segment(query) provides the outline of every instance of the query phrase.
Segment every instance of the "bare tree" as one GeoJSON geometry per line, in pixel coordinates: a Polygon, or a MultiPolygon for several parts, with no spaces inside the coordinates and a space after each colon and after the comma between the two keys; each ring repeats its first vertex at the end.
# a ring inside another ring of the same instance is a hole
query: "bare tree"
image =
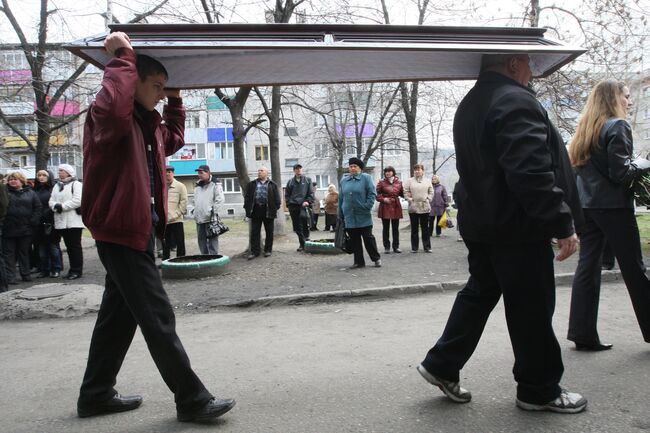
{"type": "MultiPolygon", "coordinates": [[[[49,80],[45,78],[44,70],[49,67],[49,62],[55,57],[50,55],[53,51],[61,50],[61,45],[48,43],[48,26],[51,17],[58,13],[58,9],[49,9],[49,0],[40,0],[40,10],[37,28],[38,40],[34,43],[30,42],[7,0],[3,0],[0,10],[5,16],[19,40],[17,47],[22,51],[27,60],[31,74],[31,89],[35,106],[35,110],[33,115],[37,125],[37,135],[35,141],[16,127],[8,116],[0,108],[0,120],[25,141],[28,147],[36,156],[36,170],[46,169],[50,155],[49,145],[52,134],[56,131],[76,120],[84,111],[70,115],[65,115],[65,109],[62,116],[53,116],[53,110],[60,101],[65,101],[65,95],[75,85],[87,66],[88,62],[81,62],[66,79],[58,80],[49,80]]],[[[142,21],[159,9],[164,4],[169,0],[163,0],[147,11],[139,14],[128,22],[133,23],[142,21]]]]}

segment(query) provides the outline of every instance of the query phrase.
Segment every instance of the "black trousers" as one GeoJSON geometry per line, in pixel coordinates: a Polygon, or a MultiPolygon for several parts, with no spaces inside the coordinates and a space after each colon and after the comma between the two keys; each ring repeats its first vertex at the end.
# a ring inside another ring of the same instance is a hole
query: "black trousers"
{"type": "Polygon", "coordinates": [[[553,260],[554,256],[549,240],[518,244],[486,244],[464,240],[469,251],[468,256],[470,276],[466,286],[458,293],[442,336],[426,356],[422,364],[429,372],[451,381],[459,381],[459,372],[470,358],[478,343],[490,314],[502,294],[504,303],[506,320],[515,358],[513,372],[517,385],[517,397],[523,401],[536,404],[546,403],[556,398],[560,392],[559,384],[563,371],[560,347],[552,327],[552,320],[555,304],[555,290],[553,260]]]}
{"type": "Polygon", "coordinates": [[[354,253],[354,263],[360,265],[365,265],[365,262],[362,245],[362,239],[366,250],[372,261],[374,262],[380,259],[380,255],[377,249],[376,239],[372,233],[373,226],[366,226],[368,227],[346,229],[350,237],[350,239],[354,253]]]}
{"type": "Polygon", "coordinates": [[[255,255],[259,255],[261,251],[261,227],[264,226],[265,234],[265,241],[264,252],[272,252],[274,232],[274,219],[271,218],[261,217],[253,215],[251,222],[250,242],[251,254],[255,255]]]}
{"type": "Polygon", "coordinates": [[[386,250],[391,248],[390,236],[391,228],[392,226],[392,240],[393,238],[392,246],[393,250],[399,249],[399,219],[382,219],[382,231],[383,245],[386,250]]]}
{"type": "Polygon", "coordinates": [[[639,232],[633,209],[584,209],[586,224],[583,232],[580,237],[580,256],[573,283],[568,334],[568,339],[577,343],[592,344],[600,342],[597,330],[597,321],[601,275],[601,258],[605,241],[610,245],[613,250],[631,299],[633,308],[645,342],[650,342],[650,281],[646,275],[642,257],[639,232]]]}
{"type": "Polygon", "coordinates": [[[183,411],[202,406],[212,397],[192,369],[187,355],[176,333],[174,313],[163,286],[154,258],[154,243],[153,235],[146,252],[111,243],[98,241],[97,246],[98,255],[107,272],[104,293],[91,341],[86,370],[80,390],[79,404],[91,404],[111,398],[116,392],[114,388],[116,378],[133,337],[137,326],[139,326],[152,357],[166,384],[174,394],[177,409],[183,411]]]}
{"type": "Polygon", "coordinates": [[[409,213],[411,230],[411,248],[413,251],[417,251],[419,247],[418,229],[419,227],[421,231],[422,243],[425,250],[431,249],[431,243],[429,231],[429,214],[427,213],[418,214],[414,213],[409,213]]]}
{"type": "Polygon", "coordinates": [[[28,277],[30,274],[30,251],[32,236],[28,235],[29,236],[13,237],[5,237],[2,241],[2,246],[5,262],[6,277],[7,281],[16,281],[16,262],[18,265],[21,277],[28,277]]]}
{"type": "Polygon", "coordinates": [[[83,271],[83,252],[81,242],[82,228],[70,228],[68,229],[58,230],[58,231],[63,239],[66,247],[69,260],[69,273],[76,273],[81,275],[83,271]]]}
{"type": "Polygon", "coordinates": [[[176,222],[178,223],[167,224],[165,232],[165,237],[163,245],[163,260],[166,260],[170,258],[171,251],[170,250],[172,245],[176,245],[176,257],[181,257],[186,255],[183,222],[176,222]]]}
{"type": "Polygon", "coordinates": [[[293,230],[297,235],[301,247],[304,247],[305,239],[309,239],[310,229],[310,214],[304,210],[304,207],[300,206],[291,205],[289,207],[289,211],[292,222],[293,230]]]}
{"type": "Polygon", "coordinates": [[[429,218],[429,236],[433,236],[434,231],[436,235],[440,235],[442,232],[442,228],[437,225],[440,221],[442,217],[442,215],[437,216],[435,215],[430,215],[429,218]]]}
{"type": "Polygon", "coordinates": [[[325,226],[324,230],[335,230],[337,223],[337,215],[335,214],[325,214],[325,226]]]}

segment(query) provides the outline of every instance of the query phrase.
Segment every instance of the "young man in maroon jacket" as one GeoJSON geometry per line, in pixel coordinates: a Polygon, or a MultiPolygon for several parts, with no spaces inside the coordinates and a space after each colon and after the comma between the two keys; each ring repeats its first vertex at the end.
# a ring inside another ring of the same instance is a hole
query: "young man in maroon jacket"
{"type": "Polygon", "coordinates": [[[78,416],[85,417],[136,409],[142,402],[141,396],[121,396],[114,388],[119,370],[138,325],[155,363],[164,380],[174,394],[178,421],[198,421],[218,417],[231,409],[235,403],[233,399],[219,399],[212,396],[193,371],[188,358],[175,330],[175,317],[155,264],[154,251],[154,236],[163,234],[166,220],[166,183],[164,179],[165,155],[171,155],[184,145],[184,124],[185,116],[179,89],[166,89],[167,71],[158,61],[146,56],[136,55],[126,34],[117,31],[107,36],[104,47],[113,57],[106,66],[101,89],[88,111],[84,134],[84,194],[81,208],[84,222],[96,240],[98,254],[106,271],[105,290],[90,344],[89,356],[77,406],[78,416]],[[168,100],[162,119],[154,107],[166,96],[168,100]]]}

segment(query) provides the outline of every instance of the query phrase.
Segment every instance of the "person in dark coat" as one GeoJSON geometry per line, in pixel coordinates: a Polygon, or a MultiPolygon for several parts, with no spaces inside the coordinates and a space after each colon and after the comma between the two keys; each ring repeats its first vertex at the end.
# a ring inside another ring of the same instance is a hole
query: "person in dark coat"
{"type": "Polygon", "coordinates": [[[632,180],[650,172],[650,160],[634,157],[632,129],[625,118],[632,105],[629,88],[624,84],[610,79],[596,84],[589,97],[570,147],[571,160],[578,174],[578,189],[586,221],[585,229],[580,233],[581,246],[579,260],[573,281],[568,334],[567,338],[575,343],[577,350],[598,351],[611,349],[612,345],[601,342],[597,329],[601,268],[601,260],[605,244],[609,244],[619,264],[621,274],[628,290],[644,341],[650,343],[650,281],[645,273],[639,233],[634,211],[633,193],[629,186],[632,180]]]}
{"type": "Polygon", "coordinates": [[[6,185],[4,182],[4,176],[0,175],[0,292],[8,291],[8,284],[6,272],[6,266],[2,244],[2,235],[5,216],[6,216],[9,199],[6,185]]]}
{"type": "Polygon", "coordinates": [[[268,176],[268,170],[265,166],[258,169],[258,178],[250,182],[246,188],[244,200],[244,207],[247,217],[251,219],[250,238],[250,253],[248,257],[249,260],[259,256],[261,252],[261,227],[264,225],[265,234],[264,257],[269,257],[272,253],[274,230],[274,221],[277,215],[277,212],[281,205],[281,197],[276,183],[271,180],[268,176]]]}
{"type": "Polygon", "coordinates": [[[305,241],[309,240],[311,216],[310,208],[314,201],[313,191],[311,179],[302,174],[303,166],[296,163],[293,167],[294,175],[287,183],[285,189],[285,202],[288,208],[292,222],[293,230],[297,235],[299,242],[298,252],[304,251],[305,241]]]}
{"type": "Polygon", "coordinates": [[[60,247],[60,233],[54,229],[54,212],[50,209],[48,205],[54,185],[52,173],[45,170],[41,170],[37,173],[34,191],[38,196],[42,206],[41,221],[36,229],[33,243],[39,254],[40,271],[39,278],[45,278],[47,277],[58,278],[62,270],[62,255],[60,247]]]}
{"type": "Polygon", "coordinates": [[[82,219],[96,241],[97,252],[106,272],[104,293],[91,339],[86,369],[77,402],[77,415],[83,418],[138,409],[143,401],[140,395],[123,396],[115,390],[116,379],[136,331],[139,327],[157,368],[174,397],[178,421],[207,421],[223,415],[234,407],[235,400],[215,398],[206,388],[192,368],[188,357],[176,331],[175,316],[155,262],[154,238],[163,236],[167,217],[166,203],[165,158],[177,152],[184,144],[185,113],[179,89],[166,88],[168,74],[163,65],[153,58],[135,53],[126,34],[114,31],[105,38],[104,47],[110,58],[105,66],[101,89],[88,109],[84,130],[84,190],[81,207],[82,219]],[[168,98],[162,116],[154,108],[164,98],[168,98]]]}
{"type": "Polygon", "coordinates": [[[29,255],[32,237],[35,229],[39,225],[42,206],[38,197],[32,188],[28,185],[26,177],[21,172],[15,172],[8,175],[7,179],[9,200],[2,234],[3,240],[2,245],[6,263],[6,272],[8,284],[17,284],[15,273],[17,260],[21,276],[23,281],[31,281],[29,255]]]}
{"type": "Polygon", "coordinates": [[[563,369],[561,350],[552,326],[555,298],[552,238],[557,238],[559,252],[555,259],[561,262],[577,250],[576,228],[580,228],[582,220],[575,179],[563,141],[529,84],[532,74],[529,57],[525,54],[483,55],[480,75],[476,83],[459,105],[454,120],[453,133],[459,182],[457,187],[459,227],[467,248],[470,276],[466,286],[458,293],[442,335],[417,368],[426,381],[438,387],[454,402],[466,403],[471,400],[471,393],[459,385],[460,371],[475,350],[490,314],[502,295],[515,361],[513,371],[517,386],[516,406],[524,410],[578,413],[586,409],[587,401],[580,395],[559,387],[563,369]]]}
{"type": "Polygon", "coordinates": [[[385,254],[391,254],[390,232],[392,226],[392,251],[396,253],[401,253],[399,235],[399,226],[400,220],[403,216],[400,198],[404,196],[403,186],[401,181],[396,175],[395,170],[391,165],[384,168],[384,176],[377,184],[376,189],[377,195],[376,199],[379,203],[378,216],[382,221],[382,234],[384,250],[385,254]]]}
{"type": "Polygon", "coordinates": [[[442,229],[438,224],[449,206],[449,198],[445,186],[440,183],[439,176],[433,174],[431,181],[433,188],[433,199],[431,205],[431,210],[429,220],[429,233],[432,237],[435,231],[436,238],[441,236],[442,229]]]}

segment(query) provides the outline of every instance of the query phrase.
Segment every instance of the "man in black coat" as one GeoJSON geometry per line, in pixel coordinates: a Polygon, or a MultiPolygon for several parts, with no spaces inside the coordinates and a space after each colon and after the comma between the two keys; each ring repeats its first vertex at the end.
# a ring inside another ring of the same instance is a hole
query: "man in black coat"
{"type": "Polygon", "coordinates": [[[266,235],[265,240],[264,257],[270,256],[272,252],[274,229],[274,220],[281,205],[281,198],[277,186],[268,176],[268,170],[265,166],[258,169],[258,178],[250,182],[246,188],[244,206],[247,217],[251,219],[250,240],[250,253],[248,257],[249,260],[259,256],[261,251],[260,243],[261,239],[261,228],[263,223],[266,235]]]}
{"type": "Polygon", "coordinates": [[[528,84],[532,76],[529,55],[484,55],[477,83],[458,106],[453,128],[459,183],[456,189],[460,232],[467,246],[470,277],[467,284],[458,294],[443,334],[418,367],[420,374],[430,383],[437,386],[454,402],[465,403],[471,401],[471,393],[459,386],[459,373],[475,349],[491,312],[503,294],[506,319],[515,357],[514,377],[517,382],[517,406],[526,410],[541,410],[574,414],[585,409],[588,402],[581,395],[561,389],[559,384],[563,370],[560,348],[552,327],[555,297],[552,239],[556,237],[559,249],[556,261],[564,260],[576,251],[578,241],[575,228],[581,224],[582,216],[573,173],[561,138],[528,84]]]}

